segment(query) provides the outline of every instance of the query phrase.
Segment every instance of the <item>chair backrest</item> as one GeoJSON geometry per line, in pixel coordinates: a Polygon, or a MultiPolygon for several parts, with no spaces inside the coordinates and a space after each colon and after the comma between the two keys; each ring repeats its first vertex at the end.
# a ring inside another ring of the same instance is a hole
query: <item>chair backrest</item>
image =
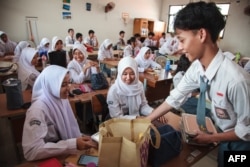
{"type": "Polygon", "coordinates": [[[67,68],[67,62],[66,55],[66,51],[53,51],[48,53],[49,57],[49,61],[51,65],[57,65],[67,68]]]}
{"type": "Polygon", "coordinates": [[[107,106],[106,100],[106,96],[108,95],[104,94],[99,94],[92,96],[91,101],[92,106],[92,110],[95,126],[96,124],[96,128],[97,132],[98,130],[99,123],[100,123],[108,119],[109,117],[108,104],[107,106]]]}

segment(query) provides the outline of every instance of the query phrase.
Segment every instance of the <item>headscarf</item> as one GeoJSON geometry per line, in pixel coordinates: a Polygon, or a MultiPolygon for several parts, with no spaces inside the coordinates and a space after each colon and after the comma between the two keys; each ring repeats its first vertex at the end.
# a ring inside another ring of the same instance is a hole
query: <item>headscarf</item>
{"type": "Polygon", "coordinates": [[[139,79],[138,67],[136,62],[133,58],[129,57],[125,57],[121,59],[118,64],[118,72],[117,77],[115,82],[115,86],[116,84],[118,94],[129,96],[135,96],[141,93],[142,90],[143,92],[143,86],[139,79]],[[135,80],[130,84],[129,85],[123,82],[122,79],[122,75],[125,69],[127,68],[129,67],[134,71],[135,75],[135,80]]]}
{"type": "Polygon", "coordinates": [[[32,93],[32,104],[41,101],[49,108],[48,116],[54,121],[56,129],[58,129],[61,139],[64,140],[72,138],[80,137],[81,135],[79,128],[68,99],[61,99],[60,96],[60,92],[62,83],[68,71],[67,69],[60,66],[55,65],[51,65],[47,67],[46,67],[38,77],[35,82],[32,93]]]}
{"type": "Polygon", "coordinates": [[[63,44],[63,40],[57,36],[56,36],[52,38],[52,42],[51,51],[56,51],[55,46],[56,48],[56,43],[60,40],[61,40],[63,44]]]}
{"type": "Polygon", "coordinates": [[[145,59],[144,57],[147,51],[151,49],[148,47],[142,47],[137,55],[135,59],[137,62],[139,67],[143,68],[147,68],[149,67],[151,63],[150,59],[145,59]]]}
{"type": "Polygon", "coordinates": [[[36,70],[35,66],[31,64],[31,62],[33,58],[38,52],[36,49],[29,47],[25,47],[27,48],[24,48],[19,59],[18,64],[18,77],[21,81],[22,85],[22,89],[25,90],[27,87],[28,83],[28,79],[31,74],[35,74],[37,77],[40,73],[40,72],[36,70]]]}
{"type": "Polygon", "coordinates": [[[84,65],[87,61],[88,54],[85,47],[81,44],[74,44],[73,47],[73,53],[75,50],[76,49],[80,50],[83,54],[84,56],[84,60],[81,62],[79,62],[74,59],[69,63],[68,68],[68,69],[73,68],[77,73],[81,73],[82,69],[84,65]]]}
{"type": "Polygon", "coordinates": [[[105,49],[109,48],[107,47],[112,44],[112,41],[109,39],[105,39],[103,43],[103,45],[105,48],[105,49]]]}
{"type": "Polygon", "coordinates": [[[2,42],[1,35],[6,34],[5,32],[1,31],[0,32],[0,43],[5,44],[5,42],[3,40],[2,42]]]}
{"type": "Polygon", "coordinates": [[[42,41],[41,39],[39,46],[38,44],[37,49],[44,48],[47,43],[51,43],[50,42],[48,38],[44,37],[43,39],[42,37],[42,41]]]}
{"type": "Polygon", "coordinates": [[[21,56],[21,53],[23,49],[30,46],[29,42],[25,41],[20,41],[16,47],[14,51],[15,57],[15,61],[19,61],[19,57],[21,56]]]}

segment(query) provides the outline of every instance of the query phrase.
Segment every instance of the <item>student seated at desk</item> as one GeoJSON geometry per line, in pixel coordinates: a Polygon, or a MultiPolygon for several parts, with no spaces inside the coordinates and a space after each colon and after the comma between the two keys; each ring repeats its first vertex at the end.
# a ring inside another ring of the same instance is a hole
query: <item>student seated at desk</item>
{"type": "Polygon", "coordinates": [[[135,37],[131,37],[127,42],[127,47],[126,45],[123,51],[123,57],[132,56],[130,57],[135,57],[136,56],[134,48],[135,48],[136,41],[135,37]]]}
{"type": "Polygon", "coordinates": [[[136,61],[131,57],[126,57],[122,59],[121,59],[118,65],[118,72],[117,77],[114,84],[111,86],[108,92],[107,98],[107,102],[109,109],[110,116],[113,118],[117,117],[122,118],[133,119],[140,116],[140,115],[144,115],[145,116],[149,114],[153,111],[153,108],[148,105],[145,95],[143,85],[139,79],[138,67],[136,61]]]}
{"type": "Polygon", "coordinates": [[[28,161],[30,161],[53,157],[64,154],[74,154],[77,150],[81,150],[88,149],[92,147],[96,147],[96,143],[91,140],[90,136],[82,136],[79,129],[77,122],[72,110],[68,99],[70,78],[68,70],[62,67],[54,65],[50,65],[44,69],[37,79],[34,85],[32,93],[32,103],[26,114],[26,116],[23,131],[22,144],[24,156],[28,161]]]}
{"type": "Polygon", "coordinates": [[[47,61],[48,59],[48,53],[50,45],[50,42],[48,38],[45,37],[41,39],[40,43],[37,47],[40,59],[41,58],[43,57],[41,56],[46,56],[47,61]]]}
{"type": "Polygon", "coordinates": [[[60,65],[61,66],[66,68],[67,67],[67,63],[69,58],[67,58],[66,52],[63,48],[63,43],[62,39],[57,36],[54,36],[52,39],[52,43],[51,50],[48,51],[49,60],[50,64],[60,65]]]}
{"type": "Polygon", "coordinates": [[[180,54],[178,53],[182,51],[178,49],[179,42],[177,38],[173,36],[175,35],[172,33],[171,32],[171,36],[167,38],[166,43],[165,41],[159,49],[159,54],[162,55],[171,55],[180,54]]]}
{"type": "Polygon", "coordinates": [[[87,60],[88,55],[85,47],[81,44],[75,44],[73,47],[73,57],[74,57],[69,63],[67,67],[69,70],[70,74],[70,78],[73,83],[81,84],[82,83],[86,80],[90,80],[90,75],[97,72],[99,69],[99,64],[96,62],[89,60],[87,60]]]}
{"type": "Polygon", "coordinates": [[[10,40],[5,32],[1,31],[0,32],[0,56],[8,56],[8,59],[12,59],[14,55],[14,51],[17,44],[16,42],[10,40]]]}
{"type": "Polygon", "coordinates": [[[19,59],[18,64],[18,78],[21,80],[22,90],[31,89],[33,89],[32,88],[37,77],[39,76],[40,72],[36,70],[35,66],[37,65],[38,61],[38,52],[36,49],[28,47],[24,48],[19,59]]]}
{"type": "MultiPolygon", "coordinates": [[[[102,44],[101,44],[99,49],[98,52],[98,59],[99,61],[108,60],[108,61],[111,60],[115,60],[117,59],[113,56],[112,41],[109,39],[105,39],[102,44]]],[[[100,64],[102,72],[106,73],[109,78],[110,76],[111,70],[108,68],[107,68],[105,64],[102,63],[100,64]]]]}
{"type": "Polygon", "coordinates": [[[69,28],[68,31],[68,36],[65,37],[65,46],[68,47],[72,47],[75,42],[74,33],[74,29],[73,28],[69,28]]]}
{"type": "Polygon", "coordinates": [[[78,33],[80,32],[76,33],[76,40],[74,44],[82,44],[83,46],[83,37],[82,33],[78,33]]]}
{"type": "Polygon", "coordinates": [[[98,46],[98,41],[96,35],[95,37],[95,33],[94,30],[89,30],[88,33],[89,36],[85,37],[84,40],[84,44],[88,46],[88,47],[97,48],[98,46]]]}
{"type": "MultiPolygon", "coordinates": [[[[174,30],[180,42],[178,47],[184,50],[183,51],[192,63],[182,79],[175,89],[172,90],[166,100],[148,116],[149,119],[154,120],[161,115],[165,114],[173,108],[179,108],[191,92],[200,87],[200,91],[208,94],[209,99],[211,102],[211,113],[214,123],[219,130],[218,133],[212,134],[202,128],[207,126],[202,121],[199,121],[200,130],[196,132],[195,136],[191,139],[195,142],[203,144],[211,144],[215,142],[219,142],[218,155],[218,167],[228,166],[224,160],[224,151],[250,151],[250,102],[250,80],[249,75],[244,69],[234,62],[227,58],[225,56],[217,44],[219,33],[225,28],[225,18],[220,11],[214,2],[210,2],[198,1],[200,2],[189,3],[175,15],[174,30]]],[[[205,112],[205,106],[201,105],[201,107],[197,107],[197,115],[198,117],[205,112]]],[[[200,100],[205,104],[205,98],[200,100]]]]}
{"type": "Polygon", "coordinates": [[[20,41],[17,45],[14,51],[14,56],[12,61],[16,63],[17,62],[18,62],[21,55],[22,50],[27,47],[30,47],[30,44],[26,41],[20,41]]]}
{"type": "Polygon", "coordinates": [[[150,48],[146,47],[142,47],[139,52],[135,59],[138,65],[138,71],[141,72],[150,72],[155,71],[152,69],[156,68],[161,69],[161,65],[154,61],[155,60],[150,59],[151,53],[151,52],[150,48]]]}

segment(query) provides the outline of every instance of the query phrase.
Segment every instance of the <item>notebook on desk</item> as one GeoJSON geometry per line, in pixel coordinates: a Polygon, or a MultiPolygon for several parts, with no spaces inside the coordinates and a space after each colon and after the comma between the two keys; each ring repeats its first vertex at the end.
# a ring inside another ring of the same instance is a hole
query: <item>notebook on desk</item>
{"type": "Polygon", "coordinates": [[[49,57],[49,61],[51,65],[58,65],[66,68],[67,67],[66,52],[67,51],[53,51],[48,53],[49,57]]]}

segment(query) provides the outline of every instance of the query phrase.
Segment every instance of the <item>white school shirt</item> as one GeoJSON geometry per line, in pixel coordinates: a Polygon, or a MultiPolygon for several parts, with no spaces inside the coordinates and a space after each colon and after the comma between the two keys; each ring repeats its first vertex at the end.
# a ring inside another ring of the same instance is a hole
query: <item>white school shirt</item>
{"type": "Polygon", "coordinates": [[[98,46],[97,45],[97,41],[96,37],[92,38],[91,38],[88,36],[84,38],[84,42],[82,43],[87,44],[88,44],[94,47],[98,46]]]}
{"type": "Polygon", "coordinates": [[[65,41],[66,46],[72,46],[76,40],[70,36],[68,36],[70,35],[66,36],[65,41]]]}
{"type": "Polygon", "coordinates": [[[229,59],[224,56],[220,49],[209,65],[206,71],[203,70],[201,63],[197,60],[193,62],[176,88],[170,92],[170,96],[165,100],[169,105],[175,108],[179,108],[183,103],[187,97],[187,95],[197,88],[199,88],[200,76],[205,76],[209,81],[210,88],[207,90],[209,100],[211,101],[211,111],[212,117],[216,125],[223,131],[234,130],[237,136],[243,140],[250,141],[250,81],[249,74],[245,70],[235,63],[229,59]]]}
{"type": "Polygon", "coordinates": [[[127,47],[126,45],[123,51],[124,52],[123,57],[132,56],[134,56],[132,46],[131,45],[127,45],[127,47]]]}
{"type": "Polygon", "coordinates": [[[17,44],[17,43],[10,40],[8,40],[5,44],[1,39],[0,46],[0,56],[4,56],[6,54],[4,53],[14,52],[15,48],[17,44]]]}
{"type": "Polygon", "coordinates": [[[85,65],[87,62],[83,64],[78,62],[74,59],[70,61],[67,67],[69,71],[70,75],[71,82],[72,80],[74,84],[75,83],[79,84],[83,83],[86,80],[90,80],[90,71],[92,70],[88,69],[87,68],[86,74],[84,74],[83,69],[85,65]]]}
{"type": "Polygon", "coordinates": [[[156,46],[157,42],[152,39],[146,38],[143,43],[145,47],[146,46],[156,46]]]}
{"type": "Polygon", "coordinates": [[[160,47],[166,42],[166,38],[161,37],[159,40],[159,47],[160,47]]]}
{"type": "Polygon", "coordinates": [[[117,91],[118,93],[116,86],[114,85],[112,85],[109,90],[107,98],[107,102],[108,104],[110,116],[113,118],[117,118],[134,119],[138,116],[142,115],[146,116],[150,114],[153,110],[153,108],[148,105],[145,95],[144,91],[142,88],[141,94],[137,95],[141,97],[141,102],[133,101],[133,105],[134,106],[130,107],[134,109],[131,111],[129,111],[129,106],[130,106],[128,98],[132,98],[131,97],[123,95],[118,94],[117,91]]]}
{"type": "Polygon", "coordinates": [[[36,160],[51,157],[57,156],[63,154],[75,154],[77,151],[76,138],[66,139],[68,140],[62,140],[56,128],[56,125],[53,124],[53,119],[49,115],[50,110],[48,109],[47,105],[42,102],[44,101],[37,101],[31,106],[34,106],[27,111],[24,126],[23,137],[22,142],[28,147],[23,147],[24,157],[28,160],[36,160]],[[40,126],[32,125],[31,127],[31,123],[38,124],[40,126]]]}
{"type": "Polygon", "coordinates": [[[108,50],[103,47],[100,47],[98,51],[98,60],[104,60],[106,58],[114,58],[113,53],[113,49],[111,48],[108,50]]]}

